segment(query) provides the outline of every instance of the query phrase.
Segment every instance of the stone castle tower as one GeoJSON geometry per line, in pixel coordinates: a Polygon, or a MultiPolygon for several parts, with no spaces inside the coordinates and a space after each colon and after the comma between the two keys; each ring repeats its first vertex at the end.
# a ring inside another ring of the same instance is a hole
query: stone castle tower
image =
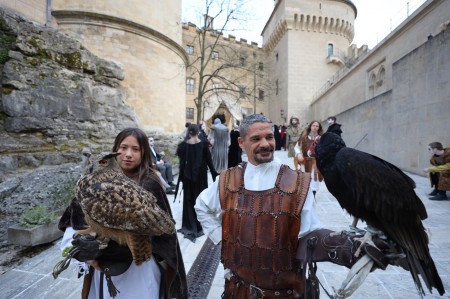
{"type": "Polygon", "coordinates": [[[185,105],[185,66],[188,61],[184,50],[181,46],[182,35],[181,24],[181,0],[161,1],[143,1],[139,0],[119,1],[108,0],[98,1],[83,1],[53,0],[51,6],[51,13],[55,27],[79,40],[83,45],[95,54],[101,57],[122,63],[125,71],[125,78],[122,85],[127,89],[127,101],[135,110],[141,128],[147,131],[179,132],[184,125],[185,105]]]}
{"type": "Polygon", "coordinates": [[[263,48],[266,52],[271,76],[276,90],[269,100],[269,117],[277,123],[287,120],[292,116],[299,117],[302,125],[312,120],[308,111],[315,95],[326,82],[348,62],[347,53],[354,36],[354,23],[357,13],[357,9],[351,1],[345,0],[276,0],[274,9],[262,32],[263,38],[263,48]]]}

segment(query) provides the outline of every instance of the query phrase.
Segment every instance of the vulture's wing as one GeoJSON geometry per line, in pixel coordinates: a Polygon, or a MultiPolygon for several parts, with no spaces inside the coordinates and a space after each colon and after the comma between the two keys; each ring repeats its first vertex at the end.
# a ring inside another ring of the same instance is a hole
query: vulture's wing
{"type": "Polygon", "coordinates": [[[421,220],[427,218],[427,213],[425,207],[414,191],[415,184],[412,180],[394,165],[375,156],[350,148],[343,148],[336,154],[335,166],[336,175],[340,177],[343,186],[333,186],[333,189],[338,189],[337,196],[345,194],[348,198],[337,198],[341,205],[352,214],[384,232],[387,236],[398,244],[406,254],[411,274],[419,290],[424,293],[418,276],[419,272],[431,293],[432,287],[436,287],[440,294],[444,293],[443,285],[429,251],[428,244],[428,238],[421,220]],[[339,190],[341,188],[346,190],[339,190]]]}
{"type": "Polygon", "coordinates": [[[344,185],[335,188],[345,188],[350,191],[344,192],[352,199],[348,204],[355,206],[344,206],[345,209],[352,210],[356,207],[355,216],[361,218],[373,226],[385,231],[386,226],[393,227],[409,225],[416,223],[413,228],[417,228],[417,224],[422,220],[427,218],[427,212],[422,202],[415,193],[414,189],[415,185],[414,181],[395,166],[390,163],[370,154],[349,148],[343,148],[336,155],[335,163],[336,169],[344,185]]]}

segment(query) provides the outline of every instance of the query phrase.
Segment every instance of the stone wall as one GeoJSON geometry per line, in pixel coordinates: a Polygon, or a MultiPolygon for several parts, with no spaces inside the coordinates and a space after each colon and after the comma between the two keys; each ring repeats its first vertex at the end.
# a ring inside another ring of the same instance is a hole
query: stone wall
{"type": "Polygon", "coordinates": [[[343,124],[344,138],[348,146],[354,147],[364,135],[368,134],[358,148],[387,160],[404,170],[424,176],[422,169],[428,166],[427,146],[430,142],[439,141],[445,146],[450,146],[450,135],[448,134],[450,105],[449,73],[450,49],[448,21],[450,17],[450,1],[428,1],[371,51],[359,62],[334,83],[330,88],[311,105],[314,118],[323,121],[330,115],[337,115],[338,122],[343,124]]]}
{"type": "Polygon", "coordinates": [[[124,1],[77,1],[55,0],[52,4],[52,14],[58,29],[70,35],[79,41],[93,53],[103,58],[119,62],[124,66],[125,76],[122,86],[127,89],[127,102],[135,109],[137,118],[142,129],[149,131],[155,130],[168,133],[178,133],[184,128],[185,120],[185,77],[187,58],[184,50],[181,46],[181,0],[165,1],[144,1],[140,0],[124,1]]]}
{"type": "Polygon", "coordinates": [[[47,23],[47,4],[48,0],[32,0],[34,1],[26,0],[0,0],[0,6],[5,8],[10,9],[22,15],[31,20],[39,23],[43,25],[47,23]]]}
{"type": "Polygon", "coordinates": [[[124,70],[120,64],[102,59],[89,52],[77,41],[53,29],[33,23],[10,11],[0,8],[0,65],[1,77],[0,120],[0,214],[2,218],[2,224],[0,228],[0,240],[4,240],[4,225],[15,222],[25,208],[40,205],[61,209],[66,203],[62,200],[67,192],[73,191],[74,181],[80,176],[81,148],[90,147],[93,151],[110,150],[113,140],[118,132],[124,128],[138,126],[134,111],[126,102],[126,94],[121,87],[121,82],[124,78],[124,70]]]}
{"type": "Polygon", "coordinates": [[[349,147],[355,147],[359,142],[358,149],[378,156],[398,166],[403,170],[424,176],[422,169],[429,166],[428,144],[435,141],[440,141],[446,147],[450,146],[450,136],[449,132],[450,124],[450,72],[450,29],[447,29],[429,40],[394,63],[392,67],[393,88],[365,102],[337,115],[338,122],[342,124],[343,137],[349,147]]]}

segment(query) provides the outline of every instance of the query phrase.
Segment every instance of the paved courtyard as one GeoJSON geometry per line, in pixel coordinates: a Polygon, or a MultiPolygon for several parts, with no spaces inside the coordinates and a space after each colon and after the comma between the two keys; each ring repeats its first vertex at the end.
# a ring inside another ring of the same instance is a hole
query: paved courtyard
{"type": "MultiPolygon", "coordinates": [[[[61,257],[57,241],[53,247],[0,276],[0,299],[57,299],[61,298],[68,299],[80,298],[80,292],[82,280],[78,279],[72,267],[62,273],[58,279],[54,280],[51,274],[54,265],[61,257]]],[[[423,201],[427,209],[429,217],[423,223],[431,230],[432,236],[430,244],[430,250],[447,292],[443,297],[439,296],[435,290],[432,294],[426,293],[426,298],[450,298],[450,200],[439,202],[428,201],[426,194],[430,192],[429,182],[425,177],[409,174],[415,181],[417,185],[416,192],[423,201]]],[[[408,299],[420,298],[409,273],[398,267],[389,266],[385,271],[377,270],[369,274],[366,280],[351,298],[357,299],[378,298],[385,298],[408,299]]],[[[316,197],[316,207],[324,227],[334,230],[347,229],[352,220],[350,216],[344,212],[322,183],[316,197]]],[[[334,288],[338,289],[348,273],[348,269],[328,263],[319,263],[318,268],[318,276],[324,286],[330,293],[334,288]]],[[[206,239],[205,235],[193,243],[179,235],[181,248],[187,273],[188,272],[204,243],[206,239]]],[[[207,298],[212,299],[220,299],[223,289],[223,269],[220,263],[207,298]]],[[[173,204],[173,195],[168,195],[177,224],[177,229],[181,225],[182,205],[178,200],[173,204]]],[[[292,167],[293,163],[285,151],[277,151],[275,156],[292,167]]],[[[322,289],[320,298],[328,298],[322,289]]]]}

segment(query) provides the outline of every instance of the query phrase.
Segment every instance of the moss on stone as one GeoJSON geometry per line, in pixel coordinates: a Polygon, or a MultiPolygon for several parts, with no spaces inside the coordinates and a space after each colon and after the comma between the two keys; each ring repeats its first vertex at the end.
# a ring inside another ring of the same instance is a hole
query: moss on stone
{"type": "Polygon", "coordinates": [[[16,36],[7,34],[3,33],[5,32],[0,32],[0,65],[2,65],[8,61],[9,59],[8,53],[11,48],[12,50],[13,44],[14,44],[16,40],[16,36]]]}
{"type": "Polygon", "coordinates": [[[7,49],[0,49],[0,65],[6,63],[6,62],[9,58],[8,54],[9,50],[7,49]]]}
{"type": "Polygon", "coordinates": [[[3,86],[2,87],[2,93],[5,95],[11,94],[14,89],[15,91],[15,88],[11,86],[7,85],[3,86]]]}
{"type": "Polygon", "coordinates": [[[54,53],[53,58],[54,61],[70,69],[82,69],[81,54],[80,52],[71,52],[73,53],[64,54],[58,53],[54,53]]]}

